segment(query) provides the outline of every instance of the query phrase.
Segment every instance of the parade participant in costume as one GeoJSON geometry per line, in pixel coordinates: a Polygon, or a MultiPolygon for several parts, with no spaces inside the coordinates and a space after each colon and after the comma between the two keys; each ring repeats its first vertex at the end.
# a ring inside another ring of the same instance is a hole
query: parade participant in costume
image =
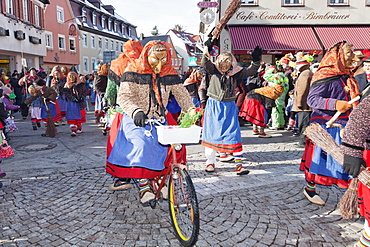
{"type": "MultiPolygon", "coordinates": [[[[207,92],[208,99],[206,105],[204,116],[202,139],[202,145],[205,146],[205,155],[207,159],[205,168],[207,172],[212,172],[215,170],[216,156],[216,151],[223,153],[233,153],[236,167],[235,170],[238,175],[244,175],[250,172],[242,166],[242,142],[238,117],[238,103],[234,101],[237,99],[237,94],[247,94],[243,89],[245,86],[243,79],[256,73],[260,65],[260,59],[263,51],[261,47],[257,46],[252,53],[252,58],[253,62],[249,68],[243,68],[237,65],[235,57],[229,52],[225,52],[219,55],[214,64],[210,59],[210,54],[213,44],[210,39],[205,43],[206,47],[204,51],[202,59],[202,65],[206,71],[211,76],[207,92]]],[[[240,97],[240,107],[245,97],[240,97]]]]}
{"type": "Polygon", "coordinates": [[[107,77],[109,70],[109,65],[105,63],[100,66],[94,81],[94,87],[96,95],[95,105],[95,109],[96,123],[100,125],[101,125],[100,120],[100,118],[105,116],[103,109],[103,102],[106,90],[108,80],[107,77]]]}
{"type": "Polygon", "coordinates": [[[60,121],[60,124],[65,125],[65,121],[63,120],[66,116],[67,100],[66,102],[65,95],[63,95],[62,90],[65,84],[67,79],[62,72],[60,67],[58,66],[54,66],[52,70],[52,77],[50,81],[50,87],[52,87],[57,93],[58,94],[57,99],[60,109],[61,117],[62,117],[62,121],[60,121]]]}
{"type": "Polygon", "coordinates": [[[182,109],[186,110],[193,106],[190,96],[182,84],[182,82],[172,66],[172,62],[170,50],[164,42],[158,41],[150,41],[144,47],[139,59],[129,64],[122,76],[118,95],[117,102],[124,112],[119,119],[118,115],[113,121],[107,145],[107,162],[106,171],[117,179],[109,188],[112,189],[123,187],[130,187],[124,178],[138,178],[140,189],[140,201],[144,206],[148,206],[150,202],[155,197],[148,184],[148,179],[158,176],[165,167],[166,157],[167,159],[168,146],[164,146],[158,143],[156,129],[152,128],[150,137],[144,134],[151,129],[151,125],[146,125],[145,120],[153,117],[157,118],[166,116],[166,105],[168,101],[170,92],[176,97],[182,109]]]}
{"type": "Polygon", "coordinates": [[[289,90],[289,80],[287,76],[285,76],[283,67],[280,65],[276,65],[274,70],[272,69],[269,70],[265,73],[264,78],[268,83],[268,86],[272,87],[278,84],[283,86],[283,91],[281,95],[275,100],[275,104],[276,106],[272,108],[271,118],[272,120],[272,125],[270,129],[275,130],[283,130],[285,126],[285,119],[284,110],[286,103],[285,104],[286,95],[289,90]]]}
{"type": "MultiPolygon", "coordinates": [[[[41,98],[37,98],[31,102],[29,108],[33,130],[37,130],[38,126],[40,129],[42,120],[41,115],[41,108],[43,104],[41,98]]],[[[36,96],[36,89],[34,85],[32,85],[28,87],[28,97],[35,96],[36,96]]]]}
{"type": "Polygon", "coordinates": [[[200,106],[200,101],[198,93],[198,89],[200,85],[201,81],[203,77],[203,73],[198,69],[194,70],[193,70],[188,78],[184,81],[184,85],[187,90],[188,90],[189,94],[190,95],[195,106],[198,107],[200,106]]]}
{"type": "MultiPolygon", "coordinates": [[[[43,79],[39,79],[33,83],[34,86],[36,90],[35,94],[26,99],[24,103],[28,105],[32,102],[38,98],[40,98],[43,103],[41,107],[41,117],[45,124],[45,127],[48,120],[48,114],[46,110],[46,104],[50,112],[50,114],[54,123],[60,121],[61,119],[60,111],[59,106],[57,100],[56,102],[57,95],[56,91],[53,88],[45,86],[45,82],[43,79]]],[[[46,132],[41,135],[45,137],[47,136],[46,132]]]]}
{"type": "MultiPolygon", "coordinates": [[[[338,43],[329,49],[323,58],[317,71],[313,76],[312,83],[307,100],[308,105],[312,108],[310,123],[318,123],[332,135],[336,142],[341,143],[340,129],[336,127],[327,129],[325,123],[331,119],[338,110],[342,113],[335,122],[344,126],[346,125],[350,111],[353,106],[347,102],[360,94],[357,83],[352,76],[351,71],[353,64],[354,54],[352,45],[343,41],[338,43]]],[[[342,166],[320,148],[308,140],[305,149],[300,166],[300,170],[304,171],[307,184],[303,192],[306,198],[312,203],[319,205],[326,205],[316,192],[316,184],[327,185],[335,184],[342,188],[348,188],[350,176],[343,170],[342,166]]]]}
{"type": "Polygon", "coordinates": [[[25,106],[25,104],[23,104],[27,97],[28,91],[28,87],[33,84],[36,80],[41,79],[37,76],[37,72],[35,68],[30,68],[28,71],[29,74],[21,78],[18,83],[22,88],[22,95],[21,108],[21,114],[23,119],[26,119],[28,115],[28,107],[25,106]]]}
{"type": "MultiPolygon", "coordinates": [[[[369,143],[370,137],[370,97],[366,96],[362,101],[352,112],[349,117],[349,119],[344,131],[344,134],[341,145],[341,150],[344,154],[344,158],[343,169],[350,175],[357,177],[362,167],[370,167],[370,147],[369,143]]],[[[361,237],[355,247],[361,247],[370,246],[370,188],[360,181],[358,187],[358,203],[360,210],[360,214],[365,217],[364,229],[361,237]]]]}
{"type": "Polygon", "coordinates": [[[311,107],[309,107],[307,103],[307,99],[313,75],[313,73],[310,68],[310,63],[314,58],[307,55],[302,57],[303,60],[296,62],[297,79],[296,79],[294,91],[294,99],[292,109],[292,111],[298,113],[298,130],[300,134],[300,140],[297,147],[303,148],[305,147],[306,139],[305,135],[303,134],[310,121],[310,116],[312,111],[311,107]]]}
{"type": "MultiPolygon", "coordinates": [[[[252,123],[253,125],[253,134],[258,136],[262,138],[271,138],[271,135],[265,133],[264,129],[267,125],[269,119],[271,115],[272,107],[276,106],[275,100],[281,96],[284,91],[284,87],[283,85],[286,81],[286,76],[283,74],[276,74],[269,86],[259,88],[249,91],[246,97],[240,110],[239,116],[252,123]]],[[[272,67],[266,69],[265,75],[272,75],[275,69],[272,67]]]]}
{"type": "Polygon", "coordinates": [[[87,89],[85,83],[81,82],[79,78],[77,73],[73,72],[69,72],[67,76],[67,81],[62,91],[63,95],[64,95],[67,102],[67,107],[66,116],[67,122],[70,126],[71,132],[71,136],[76,136],[76,134],[82,133],[82,123],[86,123],[86,111],[85,113],[86,101],[87,89]]]}
{"type": "MultiPolygon", "coordinates": [[[[123,52],[119,56],[119,57],[111,62],[110,69],[108,73],[108,80],[107,87],[105,93],[105,98],[109,106],[113,106],[116,105],[117,95],[122,74],[123,74],[128,64],[136,59],[138,59],[143,49],[140,41],[134,40],[130,40],[125,42],[123,46],[123,52]]],[[[124,113],[120,110],[117,110],[122,113],[124,113]]]]}

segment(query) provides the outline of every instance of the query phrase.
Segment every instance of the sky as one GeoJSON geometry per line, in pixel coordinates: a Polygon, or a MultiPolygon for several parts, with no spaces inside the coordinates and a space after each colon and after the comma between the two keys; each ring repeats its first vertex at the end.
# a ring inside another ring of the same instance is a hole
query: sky
{"type": "Polygon", "coordinates": [[[132,24],[136,26],[137,34],[139,37],[142,32],[146,36],[151,36],[151,32],[156,25],[161,35],[165,35],[169,29],[172,29],[177,24],[181,25],[185,30],[187,32],[195,34],[199,34],[199,29],[200,17],[199,8],[196,4],[202,0],[154,0],[156,1],[148,0],[102,0],[103,5],[111,5],[115,8],[115,12],[119,15],[124,18],[132,24]]]}

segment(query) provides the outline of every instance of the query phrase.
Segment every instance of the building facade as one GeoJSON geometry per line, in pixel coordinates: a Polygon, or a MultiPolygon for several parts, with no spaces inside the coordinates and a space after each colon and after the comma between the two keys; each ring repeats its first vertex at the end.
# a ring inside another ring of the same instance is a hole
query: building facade
{"type": "Polygon", "coordinates": [[[115,13],[115,8],[111,5],[105,5],[99,0],[70,0],[72,11],[76,18],[75,21],[78,27],[79,33],[80,60],[77,68],[81,74],[88,74],[94,71],[98,62],[102,62],[106,63],[116,59],[123,49],[123,43],[131,39],[138,39],[137,37],[136,26],[115,13]]]}
{"type": "MultiPolygon", "coordinates": [[[[273,62],[278,57],[290,52],[304,51],[318,54],[322,54],[329,48],[336,43],[344,40],[353,44],[356,50],[360,50],[369,48],[370,30],[370,16],[367,14],[370,10],[370,0],[277,0],[273,1],[269,0],[243,0],[240,8],[233,16],[228,23],[226,28],[222,31],[220,39],[220,52],[230,50],[237,55],[240,60],[248,60],[253,49],[257,45],[261,46],[266,50],[262,60],[269,62],[273,62]]],[[[219,8],[220,9],[218,18],[221,18],[231,0],[221,0],[219,8]]]]}
{"type": "Polygon", "coordinates": [[[44,32],[45,24],[44,11],[49,2],[48,0],[0,0],[0,44],[0,68],[4,69],[11,72],[14,70],[20,71],[24,68],[34,67],[38,70],[43,63],[43,58],[46,54],[44,38],[44,32]]]}
{"type": "Polygon", "coordinates": [[[187,70],[191,67],[199,67],[201,64],[203,42],[199,35],[195,35],[190,33],[179,31],[171,29],[166,33],[171,37],[174,47],[183,59],[183,68],[182,66],[183,72],[187,70]]]}
{"type": "Polygon", "coordinates": [[[80,59],[79,38],[77,25],[75,23],[76,18],[72,11],[69,0],[59,0],[57,1],[51,1],[51,2],[46,9],[45,14],[46,19],[45,28],[45,35],[46,55],[44,58],[44,63],[43,67],[45,70],[50,72],[53,67],[57,65],[66,67],[70,69],[71,67],[80,64],[80,59]],[[76,29],[73,32],[72,29],[76,29]]]}

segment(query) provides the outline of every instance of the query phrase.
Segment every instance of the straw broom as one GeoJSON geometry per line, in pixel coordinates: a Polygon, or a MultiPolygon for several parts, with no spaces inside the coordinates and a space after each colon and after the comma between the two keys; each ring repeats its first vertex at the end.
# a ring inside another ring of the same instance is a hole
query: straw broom
{"type": "MultiPolygon", "coordinates": [[[[339,164],[343,165],[344,159],[344,154],[341,152],[340,147],[335,141],[333,137],[324,129],[317,123],[314,123],[307,127],[304,133],[307,137],[324,151],[328,154],[332,156],[339,164]]],[[[358,183],[359,182],[358,178],[353,178],[347,190],[341,199],[339,203],[339,208],[341,215],[343,219],[350,219],[357,215],[358,211],[358,197],[357,193],[358,183]]],[[[337,126],[333,122],[339,117],[340,113],[341,112],[337,112],[333,117],[333,118],[326,123],[327,127],[337,126]]],[[[350,104],[359,100],[359,96],[348,102],[350,104]]],[[[363,169],[361,173],[366,171],[363,169]]]]}
{"type": "Polygon", "coordinates": [[[45,134],[49,137],[55,137],[57,133],[57,130],[52,119],[51,115],[50,110],[46,102],[46,98],[44,98],[44,105],[45,105],[48,118],[47,123],[46,130],[45,134]]]}
{"type": "Polygon", "coordinates": [[[231,18],[240,7],[241,6],[241,2],[238,0],[232,0],[227,7],[224,14],[212,32],[212,40],[218,39],[220,36],[220,34],[223,29],[231,18]]]}

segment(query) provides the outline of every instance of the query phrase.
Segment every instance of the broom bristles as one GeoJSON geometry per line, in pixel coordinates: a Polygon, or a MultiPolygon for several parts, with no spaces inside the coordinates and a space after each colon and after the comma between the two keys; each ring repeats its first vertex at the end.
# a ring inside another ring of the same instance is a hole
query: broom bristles
{"type": "MultiPolygon", "coordinates": [[[[307,127],[304,133],[313,142],[328,154],[332,156],[339,164],[343,165],[344,160],[344,156],[340,149],[339,145],[335,141],[333,137],[324,129],[317,123],[314,123],[307,127]]],[[[351,181],[349,188],[348,188],[342,198],[341,198],[338,206],[343,219],[350,219],[358,214],[358,197],[357,193],[358,183],[358,179],[356,178],[351,181]]]]}
{"type": "Polygon", "coordinates": [[[222,30],[230,19],[235,13],[239,8],[241,6],[241,2],[238,0],[232,0],[229,4],[224,14],[221,18],[219,22],[216,26],[212,33],[213,39],[218,39],[222,30]]]}
{"type": "Polygon", "coordinates": [[[48,116],[48,118],[46,130],[46,135],[50,137],[55,137],[57,132],[57,130],[52,119],[50,114],[50,110],[47,110],[48,116]]]}

